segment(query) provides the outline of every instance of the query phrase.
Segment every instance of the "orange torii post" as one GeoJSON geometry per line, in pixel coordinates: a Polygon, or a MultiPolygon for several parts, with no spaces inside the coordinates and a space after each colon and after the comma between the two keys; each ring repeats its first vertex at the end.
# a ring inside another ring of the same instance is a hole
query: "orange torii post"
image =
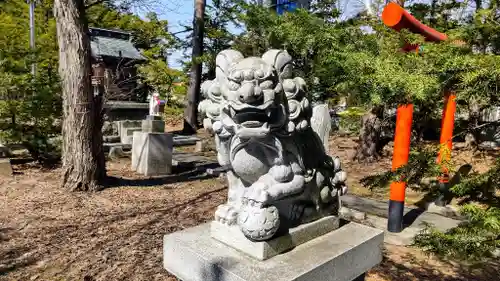
{"type": "Polygon", "coordinates": [[[438,158],[438,163],[443,164],[441,168],[442,170],[442,175],[439,179],[441,192],[442,193],[439,197],[435,202],[437,206],[444,206],[449,203],[448,200],[449,200],[448,196],[447,186],[446,186],[449,180],[449,174],[448,167],[446,162],[451,160],[452,142],[456,109],[456,95],[453,93],[447,93],[445,99],[445,103],[443,111],[442,123],[441,125],[440,148],[438,158]]]}
{"type": "MultiPolygon", "coordinates": [[[[397,110],[393,157],[392,162],[392,169],[393,171],[404,165],[408,162],[410,148],[411,132],[413,113],[413,104],[407,104],[405,105],[399,105],[397,110]]],[[[403,228],[403,219],[405,196],[405,191],[406,183],[401,179],[400,181],[392,182],[390,186],[389,215],[388,213],[388,231],[393,232],[401,232],[403,228]]]]}
{"type": "MultiPolygon", "coordinates": [[[[384,9],[382,13],[382,19],[385,25],[397,31],[403,29],[407,29],[412,32],[423,36],[427,42],[440,42],[448,39],[447,35],[429,27],[419,21],[395,2],[390,2],[384,9]]],[[[411,123],[413,111],[413,105],[400,105],[398,108],[394,146],[393,164],[392,166],[393,170],[408,163],[409,148],[411,133],[411,123]],[[404,129],[403,130],[403,126],[408,126],[404,129]]],[[[445,107],[443,110],[443,114],[438,163],[449,161],[452,145],[452,138],[454,126],[454,118],[456,107],[455,98],[457,97],[452,93],[447,93],[445,99],[445,107]]],[[[388,228],[389,232],[401,232],[403,228],[403,218],[405,194],[405,183],[401,181],[392,183],[390,189],[388,228]]],[[[403,48],[404,51],[414,51],[418,52],[420,46],[416,45],[406,44],[403,48]]],[[[443,172],[444,176],[440,178],[440,182],[444,184],[448,181],[448,170],[443,165],[443,172]]]]}

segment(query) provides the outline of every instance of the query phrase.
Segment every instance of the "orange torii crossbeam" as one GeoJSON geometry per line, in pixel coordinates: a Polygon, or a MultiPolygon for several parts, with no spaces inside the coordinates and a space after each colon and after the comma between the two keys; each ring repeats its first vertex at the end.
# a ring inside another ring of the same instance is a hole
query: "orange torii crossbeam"
{"type": "Polygon", "coordinates": [[[384,9],[382,13],[382,19],[385,25],[399,32],[402,29],[407,29],[412,32],[418,34],[422,35],[426,41],[433,42],[439,42],[447,40],[448,38],[446,34],[439,32],[432,28],[427,26],[419,21],[409,13],[396,3],[390,2],[384,9]]]}
{"type": "MultiPolygon", "coordinates": [[[[403,29],[407,29],[412,32],[421,35],[429,42],[440,42],[448,39],[447,35],[427,26],[419,21],[403,8],[394,2],[390,2],[384,9],[382,13],[382,20],[385,25],[397,31],[403,29]]],[[[408,163],[411,132],[411,123],[413,112],[413,104],[401,105],[398,108],[394,146],[394,152],[392,166],[393,170],[408,163]],[[407,125],[406,129],[402,128],[407,125]]],[[[448,162],[451,158],[452,140],[454,125],[454,117],[456,109],[455,97],[455,93],[447,93],[445,99],[445,106],[443,110],[443,114],[438,163],[448,162]]],[[[405,184],[403,180],[391,183],[390,193],[388,227],[388,231],[393,232],[401,232],[403,228],[403,219],[405,195],[405,184]]],[[[418,52],[420,46],[407,44],[403,48],[404,51],[414,51],[418,52]]],[[[446,183],[448,178],[448,171],[443,164],[443,177],[439,178],[441,183],[446,183]]]]}

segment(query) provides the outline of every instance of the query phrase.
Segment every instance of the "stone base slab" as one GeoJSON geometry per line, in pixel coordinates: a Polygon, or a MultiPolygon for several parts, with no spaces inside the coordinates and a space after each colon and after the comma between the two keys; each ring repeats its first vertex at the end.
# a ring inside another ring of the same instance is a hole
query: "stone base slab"
{"type": "Polygon", "coordinates": [[[328,216],[307,224],[301,225],[295,228],[290,229],[288,235],[283,235],[269,241],[257,242],[252,242],[246,238],[237,226],[229,226],[216,221],[211,222],[211,237],[244,253],[258,260],[265,260],[284,252],[304,243],[328,233],[339,228],[339,218],[334,216],[328,216]]]}
{"type": "Polygon", "coordinates": [[[296,247],[292,250],[264,261],[258,261],[210,237],[210,223],[201,225],[164,236],[164,267],[182,281],[346,281],[355,280],[376,265],[382,261],[383,231],[355,223],[349,223],[329,233],[296,247]]]}

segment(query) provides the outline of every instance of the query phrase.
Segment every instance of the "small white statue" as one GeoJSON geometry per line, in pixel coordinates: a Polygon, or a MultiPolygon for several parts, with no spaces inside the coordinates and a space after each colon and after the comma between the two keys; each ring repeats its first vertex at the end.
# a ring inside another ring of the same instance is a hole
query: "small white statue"
{"type": "Polygon", "coordinates": [[[150,98],[149,109],[149,115],[152,116],[159,116],[160,104],[161,100],[160,102],[159,94],[156,92],[154,92],[150,98]]]}

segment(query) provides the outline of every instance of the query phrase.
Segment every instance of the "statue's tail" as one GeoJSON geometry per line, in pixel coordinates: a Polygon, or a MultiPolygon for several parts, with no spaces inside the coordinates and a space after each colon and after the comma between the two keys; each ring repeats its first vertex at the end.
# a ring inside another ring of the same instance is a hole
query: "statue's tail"
{"type": "Polygon", "coordinates": [[[322,142],[324,150],[328,155],[329,147],[329,136],[331,129],[331,119],[328,106],[327,104],[318,104],[312,108],[311,126],[312,130],[317,134],[318,140],[322,142]]]}

